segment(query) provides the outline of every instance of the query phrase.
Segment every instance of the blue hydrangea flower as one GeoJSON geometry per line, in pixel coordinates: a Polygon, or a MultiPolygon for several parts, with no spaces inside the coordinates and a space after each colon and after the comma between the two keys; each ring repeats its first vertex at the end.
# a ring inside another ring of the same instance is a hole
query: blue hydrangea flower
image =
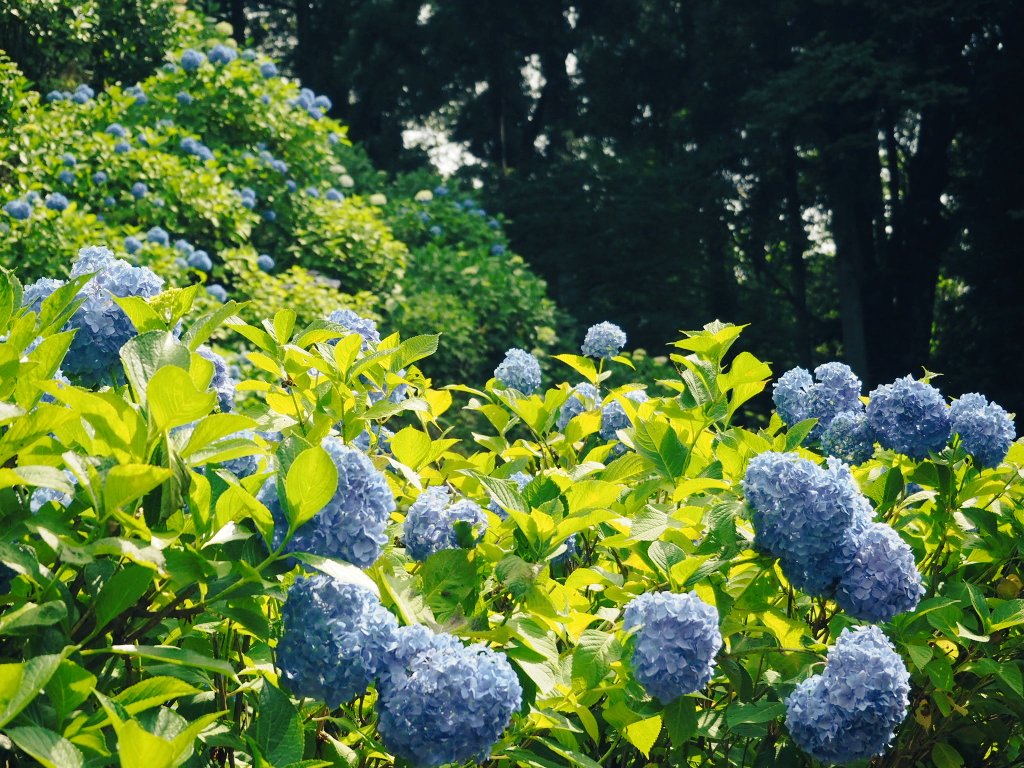
{"type": "Polygon", "coordinates": [[[203,63],[206,59],[205,55],[198,51],[191,49],[187,49],[181,56],[179,62],[183,70],[187,72],[193,72],[200,68],[203,63]]]}
{"type": "MultiPolygon", "coordinates": [[[[366,569],[375,562],[388,539],[385,532],[391,514],[396,508],[393,494],[384,476],[363,452],[345,445],[339,438],[326,437],[321,444],[331,457],[338,471],[338,487],[336,493],[320,512],[298,529],[285,548],[289,552],[305,552],[326,557],[339,558],[366,569]]],[[[274,547],[279,546],[287,531],[288,526],[278,495],[275,480],[271,477],[259,492],[258,498],[273,514],[275,521],[274,547]]]]}
{"type": "Polygon", "coordinates": [[[236,382],[231,376],[226,362],[223,357],[204,344],[196,348],[196,353],[213,364],[214,368],[214,373],[209,387],[217,393],[220,410],[225,413],[232,410],[234,403],[236,382]]]}
{"type": "Polygon", "coordinates": [[[598,396],[598,391],[591,383],[583,382],[573,387],[567,399],[560,409],[557,424],[558,431],[564,431],[571,419],[595,407],[598,396]]]}
{"type": "Polygon", "coordinates": [[[194,246],[184,239],[177,239],[173,245],[176,250],[186,255],[189,255],[195,251],[194,246]]]}
{"type": "MultiPolygon", "coordinates": [[[[516,472],[507,479],[515,482],[521,492],[533,479],[530,475],[524,472],[516,472]]],[[[488,509],[503,520],[507,518],[508,513],[492,495],[488,505],[488,509]]]]}
{"type": "Polygon", "coordinates": [[[362,351],[367,351],[371,345],[380,344],[381,338],[376,323],[371,319],[362,317],[350,309],[340,309],[332,312],[326,317],[328,321],[340,325],[352,332],[360,335],[363,340],[361,346],[362,351]]]}
{"type": "Polygon", "coordinates": [[[271,222],[275,221],[277,217],[277,212],[271,209],[262,212],[262,216],[265,221],[271,222]]]}
{"type": "Polygon", "coordinates": [[[344,200],[344,195],[337,190],[333,188],[329,188],[325,194],[325,198],[330,201],[339,202],[344,200]]]}
{"type": "Polygon", "coordinates": [[[919,572],[911,549],[891,526],[883,523],[871,523],[855,537],[855,553],[836,589],[836,601],[842,609],[855,618],[876,623],[890,620],[898,614],[914,610],[924,592],[919,572]]]}
{"type": "Polygon", "coordinates": [[[498,256],[504,255],[506,252],[506,248],[500,244],[496,244],[491,247],[490,251],[491,255],[498,256]]]}
{"type": "Polygon", "coordinates": [[[286,189],[290,192],[295,192],[297,188],[297,184],[294,180],[288,179],[285,183],[286,189]]]}
{"type": "Polygon", "coordinates": [[[61,159],[64,165],[71,167],[73,167],[77,164],[77,160],[73,154],[66,152],[61,155],[61,159]]]}
{"type": "Polygon", "coordinates": [[[650,695],[667,704],[684,695],[698,691],[708,683],[714,673],[715,657],[723,643],[719,627],[719,616],[716,609],[702,600],[694,593],[649,592],[631,600],[625,607],[623,628],[637,630],[633,640],[632,666],[634,676],[650,695]]]}
{"type": "Polygon", "coordinates": [[[435,225],[429,228],[430,234],[434,237],[439,237],[442,235],[443,231],[440,226],[435,225]]]}
{"type": "Polygon", "coordinates": [[[372,433],[369,429],[365,429],[352,440],[352,444],[364,453],[369,453],[373,442],[374,436],[376,437],[376,446],[379,452],[385,454],[391,454],[390,442],[394,435],[393,431],[381,425],[376,425],[372,427],[372,433]]]}
{"type": "Polygon", "coordinates": [[[253,62],[258,58],[258,53],[251,49],[246,49],[241,52],[240,56],[244,61],[253,62]]]}
{"type": "Polygon", "coordinates": [[[67,100],[69,93],[56,90],[46,93],[45,100],[49,103],[53,103],[67,100]]]}
{"type": "Polygon", "coordinates": [[[97,171],[92,175],[92,179],[93,183],[98,185],[105,183],[108,179],[108,174],[103,171],[97,171]]]}
{"type": "Polygon", "coordinates": [[[835,362],[830,362],[818,366],[814,372],[814,380],[803,368],[795,368],[783,375],[776,384],[773,398],[780,416],[784,422],[791,426],[805,419],[814,418],[819,421],[810,433],[810,439],[818,439],[838,414],[847,412],[856,413],[864,409],[860,401],[861,381],[846,364],[835,362]]]}
{"type": "Polygon", "coordinates": [[[127,136],[127,132],[125,128],[118,123],[112,123],[105,128],[105,133],[121,140],[127,136]]]}
{"type": "Polygon", "coordinates": [[[103,202],[104,206],[109,207],[113,207],[116,203],[115,199],[111,196],[107,195],[109,196],[104,197],[103,202]]]}
{"type": "Polygon", "coordinates": [[[149,242],[155,243],[166,246],[169,244],[170,240],[169,234],[165,230],[158,226],[153,226],[147,233],[146,239],[149,242]]]}
{"type": "Polygon", "coordinates": [[[531,394],[541,387],[541,373],[539,363],[535,357],[524,350],[516,348],[512,348],[507,351],[504,359],[494,371],[494,376],[503,387],[517,390],[525,394],[531,394]]]}
{"type": "Polygon", "coordinates": [[[111,375],[118,381],[123,377],[119,356],[120,347],[136,334],[134,326],[113,298],[132,296],[149,298],[159,294],[163,288],[164,281],[147,267],[136,267],[114,256],[107,248],[82,248],[71,270],[72,279],[90,273],[96,273],[77,295],[85,300],[68,322],[67,329],[75,329],[76,333],[63,363],[63,369],[72,379],[88,387],[110,382],[111,375]]]}
{"type": "Polygon", "coordinates": [[[792,453],[765,452],[751,460],[742,483],[744,492],[752,508],[756,548],[780,559],[785,574],[797,588],[814,595],[828,594],[845,571],[854,551],[854,537],[870,523],[873,512],[870,504],[859,490],[847,466],[837,459],[829,458],[825,469],[792,453]]]}
{"type": "Polygon", "coordinates": [[[212,260],[205,250],[199,249],[192,252],[186,259],[188,266],[204,272],[210,272],[213,267],[212,260]]]}
{"type": "Polygon", "coordinates": [[[375,594],[363,587],[338,581],[321,573],[309,578],[300,576],[290,588],[282,610],[283,629],[276,656],[284,684],[297,696],[307,696],[323,702],[333,709],[365,691],[386,666],[396,646],[397,620],[381,604],[375,594]]]}
{"type": "MultiPolygon", "coordinates": [[[[29,507],[32,514],[36,514],[45,506],[52,502],[62,508],[67,508],[73,500],[74,496],[51,488],[36,488],[30,496],[29,507]]],[[[73,486],[77,486],[77,479],[71,471],[65,469],[64,473],[68,480],[73,486]]]]}
{"type": "MultiPolygon", "coordinates": [[[[601,412],[600,437],[604,440],[608,441],[617,439],[617,431],[631,427],[631,422],[622,405],[615,398],[604,405],[601,412]]],[[[642,388],[624,393],[624,397],[637,404],[645,402],[650,398],[642,388]]]]}
{"type": "Polygon", "coordinates": [[[949,411],[953,432],[960,435],[964,449],[974,457],[975,464],[981,468],[990,468],[998,466],[1005,458],[1016,436],[1013,420],[1005,410],[997,404],[988,402],[985,397],[977,393],[970,393],[954,402],[949,411]]]}
{"type": "Polygon", "coordinates": [[[183,106],[187,106],[193,104],[193,97],[188,92],[182,91],[176,95],[176,99],[179,104],[183,106]]]}
{"type": "Polygon", "coordinates": [[[226,289],[222,286],[218,284],[210,284],[206,286],[207,293],[213,298],[221,303],[225,303],[228,299],[228,295],[226,289]]]}
{"type": "Polygon", "coordinates": [[[143,248],[143,243],[137,238],[133,236],[127,236],[124,240],[123,244],[126,252],[133,255],[143,248]]]}
{"type": "Polygon", "coordinates": [[[27,220],[31,215],[31,204],[24,200],[18,199],[10,201],[4,205],[3,209],[8,215],[17,220],[27,220]]]}
{"type": "Polygon", "coordinates": [[[471,760],[484,761],[522,703],[522,688],[514,671],[505,656],[479,643],[464,647],[455,637],[431,633],[424,628],[405,627],[398,631],[398,651],[393,655],[386,681],[382,678],[378,707],[380,736],[388,750],[419,768],[428,768],[471,760]]]}
{"type": "Polygon", "coordinates": [[[267,254],[260,254],[257,260],[257,264],[258,268],[265,272],[271,272],[275,266],[275,262],[273,258],[267,254]]]}
{"type": "Polygon", "coordinates": [[[134,98],[133,105],[145,105],[148,101],[148,97],[140,85],[133,85],[124,90],[125,94],[134,98]]]}
{"type": "Polygon", "coordinates": [[[861,464],[872,457],[874,450],[874,439],[868,424],[866,414],[862,411],[845,411],[836,415],[821,435],[822,450],[826,455],[838,458],[852,465],[861,464]]]}
{"type": "Polygon", "coordinates": [[[68,199],[61,193],[54,192],[47,195],[45,199],[45,204],[46,208],[56,211],[63,211],[68,207],[69,203],[68,199]]]}
{"type": "Polygon", "coordinates": [[[264,78],[269,79],[278,76],[278,70],[276,66],[273,62],[265,62],[260,67],[260,73],[264,78]]]}
{"type": "Polygon", "coordinates": [[[213,64],[227,64],[233,61],[237,58],[237,52],[232,48],[223,44],[216,44],[210,51],[208,55],[208,60],[213,64]]]}
{"type": "Polygon", "coordinates": [[[51,295],[56,290],[64,285],[64,281],[50,278],[40,278],[40,279],[24,287],[22,301],[23,306],[31,311],[38,313],[40,312],[42,302],[51,295]]]}
{"type": "Polygon", "coordinates": [[[80,84],[71,95],[71,99],[75,104],[83,105],[92,100],[95,95],[95,91],[89,86],[85,84],[80,84]]]}
{"type": "Polygon", "coordinates": [[[845,764],[883,754],[893,739],[896,729],[905,718],[909,703],[909,674],[901,658],[878,628],[873,626],[852,630],[845,628],[828,655],[824,672],[801,682],[786,701],[786,724],[794,741],[805,751],[824,763],[845,764]]]}
{"type": "Polygon", "coordinates": [[[878,387],[871,393],[867,411],[868,423],[878,442],[884,447],[919,460],[942,449],[948,441],[951,429],[949,410],[939,390],[926,383],[907,376],[890,384],[878,387]]]}
{"type": "Polygon", "coordinates": [[[610,359],[618,354],[625,345],[627,340],[626,335],[619,326],[609,322],[603,322],[590,327],[587,332],[581,348],[583,354],[589,357],[610,359]]]}
{"type": "Polygon", "coordinates": [[[478,535],[486,525],[486,517],[482,509],[472,501],[464,499],[449,504],[449,491],[444,487],[434,486],[423,491],[407,512],[404,527],[404,538],[407,554],[418,562],[441,550],[458,548],[455,522],[465,522],[472,526],[478,535]]]}
{"type": "Polygon", "coordinates": [[[76,178],[74,172],[67,170],[63,170],[58,174],[58,178],[60,182],[66,185],[73,185],[76,178]]]}
{"type": "Polygon", "coordinates": [[[138,199],[144,198],[148,193],[148,188],[146,184],[140,181],[133,184],[131,191],[132,196],[138,199]]]}
{"type": "Polygon", "coordinates": [[[790,370],[783,374],[774,385],[773,394],[773,401],[780,417],[787,425],[792,426],[804,420],[809,418],[808,395],[814,384],[811,374],[805,369],[798,367],[790,370]]]}

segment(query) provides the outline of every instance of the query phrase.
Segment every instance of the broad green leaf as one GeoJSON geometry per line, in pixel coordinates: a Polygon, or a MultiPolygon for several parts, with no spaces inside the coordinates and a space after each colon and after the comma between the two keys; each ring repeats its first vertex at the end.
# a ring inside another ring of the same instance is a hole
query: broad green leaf
{"type": "Polygon", "coordinates": [[[589,629],[583,632],[573,653],[572,662],[572,677],[583,681],[586,688],[595,688],[610,671],[613,663],[621,657],[622,649],[613,632],[589,629]]]}
{"type": "Polygon", "coordinates": [[[645,757],[650,757],[650,751],[659,736],[662,726],[662,718],[658,715],[651,717],[626,725],[621,731],[629,743],[633,744],[645,757]]]}
{"type": "Polygon", "coordinates": [[[198,347],[207,341],[215,330],[229,318],[235,315],[246,303],[238,303],[232,300],[227,302],[216,309],[201,316],[192,324],[182,337],[182,341],[191,351],[195,351],[198,347]]]}
{"type": "Polygon", "coordinates": [[[303,753],[303,731],[299,714],[285,693],[264,680],[259,695],[257,712],[248,732],[260,750],[263,757],[273,765],[285,766],[301,760],[303,753]]]}
{"type": "Polygon", "coordinates": [[[341,582],[354,584],[369,590],[379,596],[379,589],[376,583],[361,569],[351,564],[338,560],[323,557],[309,553],[293,553],[291,556],[324,573],[341,582]]]}
{"type": "Polygon", "coordinates": [[[937,768],[961,768],[964,764],[964,759],[956,749],[947,743],[943,742],[938,742],[932,747],[931,758],[937,768]]]}
{"type": "Polygon", "coordinates": [[[216,393],[197,391],[188,372],[176,366],[165,366],[157,371],[149,381],[147,389],[148,406],[158,430],[163,431],[192,422],[206,415],[212,411],[217,401],[216,393]]]}
{"type": "Polygon", "coordinates": [[[633,428],[632,436],[636,451],[652,462],[657,471],[667,480],[674,481],[681,475],[687,460],[688,451],[670,425],[661,421],[652,420],[646,421],[638,419],[633,428]]]}
{"type": "Polygon", "coordinates": [[[1024,599],[1012,599],[1000,604],[993,609],[991,615],[991,631],[996,631],[1019,625],[1024,623],[1024,599]]]}
{"type": "Polygon", "coordinates": [[[390,443],[391,452],[397,460],[417,471],[429,460],[432,442],[430,436],[418,429],[409,426],[402,429],[391,438],[390,443]]]}
{"type": "Polygon", "coordinates": [[[446,549],[431,555],[423,564],[419,571],[420,590],[424,600],[437,618],[442,622],[461,607],[465,615],[470,615],[478,590],[478,579],[476,566],[470,558],[470,553],[463,549],[446,549]]]}
{"type": "Polygon", "coordinates": [[[94,612],[96,619],[96,624],[90,636],[95,636],[113,620],[130,607],[136,604],[149,588],[154,577],[153,571],[143,566],[132,564],[113,575],[105,584],[94,602],[94,612]]]}
{"type": "Polygon", "coordinates": [[[97,678],[77,664],[69,660],[65,659],[60,665],[46,688],[46,695],[56,712],[58,724],[63,723],[67,716],[88,699],[95,686],[97,678]]]}
{"type": "Polygon", "coordinates": [[[181,452],[182,458],[187,458],[196,452],[223,438],[256,427],[256,422],[246,416],[232,413],[216,413],[203,418],[196,424],[189,437],[187,444],[181,452]]]}
{"type": "Polygon", "coordinates": [[[115,696],[113,700],[122,706],[129,715],[134,715],[154,707],[161,706],[175,699],[201,693],[199,689],[177,678],[165,676],[156,676],[142,681],[125,689],[115,696]]]}
{"type": "Polygon", "coordinates": [[[333,459],[323,448],[316,446],[305,450],[297,456],[288,469],[285,485],[288,506],[290,530],[293,532],[315,516],[334,496],[338,488],[338,471],[333,459]]]}
{"type": "Polygon", "coordinates": [[[121,347],[120,356],[128,380],[142,405],[146,404],[147,386],[157,371],[165,366],[175,366],[184,370],[188,370],[190,358],[189,350],[169,331],[153,330],[139,335],[132,338],[121,347]]]}
{"type": "Polygon", "coordinates": [[[63,658],[63,654],[52,654],[34,657],[23,663],[0,664],[0,729],[4,726],[24,709],[43,690],[57,670],[63,658]]]}
{"type": "Polygon", "coordinates": [[[437,351],[439,339],[439,334],[413,336],[402,342],[395,353],[390,366],[391,371],[396,372],[421,359],[428,357],[437,351]]]}
{"type": "Polygon", "coordinates": [[[167,326],[160,314],[142,297],[133,296],[123,297],[113,296],[114,300],[132,322],[138,334],[156,331],[166,331],[167,326]]]}
{"type": "Polygon", "coordinates": [[[5,734],[23,751],[47,768],[80,768],[85,762],[80,750],[68,740],[53,731],[39,727],[19,727],[5,729],[5,734]]]}
{"type": "Polygon", "coordinates": [[[226,660],[211,657],[192,650],[170,646],[136,645],[114,645],[109,650],[113,653],[158,661],[201,669],[228,677],[237,681],[234,669],[226,660]]]}
{"type": "Polygon", "coordinates": [[[10,634],[23,629],[45,626],[51,626],[63,620],[67,615],[67,607],[63,601],[55,600],[43,604],[27,603],[14,610],[6,612],[0,616],[0,635],[10,634]]]}
{"type": "Polygon", "coordinates": [[[667,731],[673,746],[679,748],[690,740],[696,732],[697,724],[696,702],[694,698],[688,696],[684,696],[675,700],[665,708],[663,714],[667,731]]]}
{"type": "Polygon", "coordinates": [[[107,512],[111,512],[124,506],[129,502],[137,500],[170,478],[173,472],[166,468],[143,464],[127,464],[111,467],[104,482],[104,501],[107,512]]]}

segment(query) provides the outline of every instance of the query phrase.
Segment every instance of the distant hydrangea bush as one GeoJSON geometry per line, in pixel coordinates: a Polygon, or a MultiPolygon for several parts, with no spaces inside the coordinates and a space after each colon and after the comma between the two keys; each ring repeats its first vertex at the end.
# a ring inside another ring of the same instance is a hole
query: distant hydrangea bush
{"type": "Polygon", "coordinates": [[[407,553],[415,560],[420,561],[441,550],[458,548],[458,542],[455,526],[457,522],[468,523],[477,533],[486,526],[486,517],[482,509],[472,501],[464,499],[451,503],[448,490],[440,485],[424,490],[407,511],[404,527],[404,539],[407,553]]]}
{"type": "Polygon", "coordinates": [[[786,701],[786,724],[794,741],[805,751],[825,764],[845,764],[882,754],[892,741],[896,729],[905,718],[909,704],[909,674],[904,663],[892,645],[876,626],[851,630],[845,628],[829,652],[824,672],[801,682],[786,701]]]}
{"type": "MultiPolygon", "coordinates": [[[[320,444],[334,461],[338,474],[338,487],[333,497],[313,518],[301,526],[286,546],[287,552],[304,552],[326,557],[342,559],[366,569],[375,562],[388,539],[385,531],[391,514],[396,508],[394,496],[384,476],[363,452],[344,444],[339,438],[327,437],[320,444]]],[[[280,546],[288,528],[275,480],[272,476],[264,484],[257,497],[271,512],[275,520],[274,547],[280,546]]]]}
{"type": "Polygon", "coordinates": [[[338,581],[326,575],[319,574],[308,578],[300,576],[289,590],[282,610],[283,628],[276,655],[283,682],[297,696],[309,696],[335,708],[365,691],[386,666],[395,648],[398,622],[381,604],[377,596],[364,587],[338,581]]]}
{"type": "Polygon", "coordinates": [[[891,526],[883,523],[871,523],[855,536],[855,552],[836,588],[836,601],[843,610],[855,618],[875,623],[889,621],[898,614],[914,610],[924,592],[920,574],[911,549],[891,526]]]}
{"type": "Polygon", "coordinates": [[[717,610],[693,593],[648,592],[630,601],[625,608],[623,624],[625,629],[637,629],[633,644],[632,666],[634,675],[647,691],[662,703],[667,704],[684,695],[698,691],[706,685],[714,673],[715,656],[724,644],[718,627],[719,617],[717,610]]]}
{"type": "Polygon", "coordinates": [[[932,452],[938,452],[947,444],[951,430],[949,409],[939,391],[928,383],[914,380],[910,375],[889,384],[881,386],[871,392],[867,412],[868,425],[879,443],[884,447],[918,460],[925,458],[932,452]]]}
{"type": "Polygon", "coordinates": [[[484,761],[521,705],[523,688],[505,656],[477,643],[465,647],[456,638],[409,627],[399,633],[398,650],[394,656],[379,698],[379,732],[386,747],[397,756],[420,768],[428,768],[471,760],[484,761]]]}
{"type": "Polygon", "coordinates": [[[541,385],[541,372],[539,363],[535,357],[525,350],[514,348],[507,350],[504,360],[497,367],[494,372],[494,377],[506,388],[513,389],[528,395],[539,389],[541,385]]]}
{"type": "Polygon", "coordinates": [[[609,322],[603,322],[592,326],[588,329],[581,347],[583,355],[596,358],[610,359],[619,354],[626,343],[627,339],[626,335],[619,326],[609,322]]]}
{"type": "Polygon", "coordinates": [[[964,448],[974,459],[978,467],[985,468],[996,467],[1004,460],[1016,435],[1013,419],[1002,407],[995,403],[990,403],[982,394],[970,393],[953,402],[949,412],[952,432],[959,435],[964,448]]]}

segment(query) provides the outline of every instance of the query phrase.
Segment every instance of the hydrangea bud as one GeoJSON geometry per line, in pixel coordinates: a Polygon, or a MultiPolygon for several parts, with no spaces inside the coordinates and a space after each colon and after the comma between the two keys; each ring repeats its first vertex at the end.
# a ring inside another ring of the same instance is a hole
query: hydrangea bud
{"type": "Polygon", "coordinates": [[[627,339],[626,335],[619,326],[609,322],[604,322],[591,326],[588,330],[581,348],[583,355],[596,358],[610,359],[618,354],[626,343],[627,339]]]}
{"type": "Polygon", "coordinates": [[[623,624],[625,629],[637,629],[633,641],[632,663],[634,677],[643,685],[646,691],[665,705],[681,696],[698,691],[708,683],[713,675],[716,655],[723,643],[718,625],[719,617],[717,610],[693,593],[648,592],[632,600],[626,605],[623,624]]]}
{"type": "Polygon", "coordinates": [[[539,363],[535,357],[524,350],[516,348],[512,348],[507,351],[504,359],[494,371],[494,376],[504,388],[517,390],[525,394],[531,394],[541,387],[541,373],[539,363]]]}
{"type": "Polygon", "coordinates": [[[828,655],[824,672],[802,681],[786,701],[786,724],[795,743],[822,763],[845,764],[883,754],[891,742],[900,723],[905,719],[909,703],[909,674],[903,661],[879,629],[873,626],[843,631],[828,655]]]}
{"type": "Polygon", "coordinates": [[[407,511],[404,527],[404,539],[407,553],[415,560],[422,561],[436,552],[446,549],[453,549],[459,546],[455,525],[459,522],[468,523],[477,535],[486,525],[486,517],[482,509],[472,501],[464,499],[449,504],[449,491],[441,485],[425,489],[407,511]]]}
{"type": "Polygon", "coordinates": [[[940,392],[930,385],[907,376],[890,384],[878,387],[871,393],[867,411],[868,423],[878,442],[884,447],[919,460],[927,457],[930,452],[937,452],[945,446],[951,431],[949,410],[940,392]]]}

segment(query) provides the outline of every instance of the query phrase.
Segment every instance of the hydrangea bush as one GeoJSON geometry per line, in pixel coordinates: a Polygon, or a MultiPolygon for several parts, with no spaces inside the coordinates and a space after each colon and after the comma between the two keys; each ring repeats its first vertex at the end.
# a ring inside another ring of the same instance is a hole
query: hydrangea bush
{"type": "MultiPolygon", "coordinates": [[[[950,403],[933,385],[907,378],[864,399],[842,366],[826,366],[794,393],[766,424],[743,425],[744,405],[767,394],[772,369],[748,351],[732,352],[742,328],[714,322],[674,343],[674,376],[641,383],[629,355],[555,355],[537,387],[510,387],[500,377],[478,382],[435,382],[421,368],[439,346],[437,335],[402,336],[349,309],[302,321],[295,310],[206,301],[201,284],[161,284],[141,251],[130,257],[96,243],[78,254],[68,275],[23,282],[5,269],[0,275],[0,734],[13,763],[70,766],[316,766],[485,764],[522,766],[779,765],[1017,765],[1024,749],[1024,610],[1020,574],[1024,536],[1024,449],[1003,409],[974,394],[950,403]],[[855,464],[821,453],[829,430],[811,434],[826,413],[832,429],[846,413],[865,417],[872,451],[855,464]],[[464,411],[481,426],[465,439],[453,436],[450,423],[464,411]],[[910,422],[904,414],[919,407],[931,418],[910,422]]],[[[519,354],[515,370],[535,370],[519,354]]]]}

